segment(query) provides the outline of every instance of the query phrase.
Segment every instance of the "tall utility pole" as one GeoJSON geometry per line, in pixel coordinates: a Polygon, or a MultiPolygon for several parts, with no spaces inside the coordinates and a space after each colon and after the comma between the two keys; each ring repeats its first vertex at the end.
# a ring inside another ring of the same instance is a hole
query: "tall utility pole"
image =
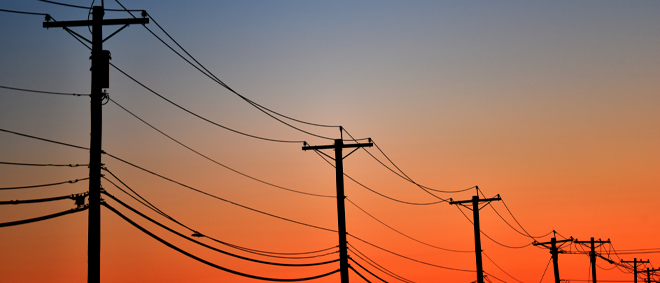
{"type": "Polygon", "coordinates": [[[344,144],[342,139],[335,139],[334,145],[314,146],[310,146],[306,144],[301,149],[306,150],[334,149],[335,153],[335,157],[336,179],[338,223],[340,256],[340,265],[341,283],[349,283],[349,272],[346,234],[345,207],[344,182],[343,163],[343,159],[361,147],[369,147],[373,146],[373,142],[366,143],[344,144]],[[355,148],[352,152],[345,156],[343,156],[342,148],[355,148]]]}
{"type": "MultiPolygon", "coordinates": [[[[595,241],[593,236],[590,241],[581,241],[575,240],[574,243],[583,244],[590,244],[590,253],[589,253],[592,272],[592,281],[593,283],[597,283],[596,270],[596,256],[600,256],[595,253],[595,248],[601,246],[601,245],[606,243],[610,243],[609,239],[605,241],[598,239],[600,240],[595,241]],[[598,246],[594,245],[596,244],[600,244],[598,246]]],[[[601,256],[601,258],[602,258],[611,262],[609,263],[614,263],[611,261],[601,256]]]]}
{"type": "MultiPolygon", "coordinates": [[[[449,204],[456,204],[461,205],[465,203],[472,203],[473,219],[474,228],[475,248],[476,261],[477,275],[477,283],[484,283],[483,269],[482,260],[482,253],[480,237],[479,210],[480,210],[479,205],[480,202],[485,202],[498,201],[502,199],[498,195],[494,198],[479,199],[478,192],[477,195],[473,196],[471,200],[455,201],[451,198],[449,204]]],[[[465,206],[466,208],[470,209],[469,207],[465,206]]]]}
{"type": "Polygon", "coordinates": [[[103,6],[94,6],[92,12],[92,20],[53,22],[44,22],[42,26],[46,28],[55,27],[61,27],[89,42],[90,41],[68,29],[68,27],[83,26],[92,26],[92,65],[91,70],[92,74],[91,91],[91,120],[89,178],[89,203],[88,226],[88,282],[100,282],[100,241],[101,235],[100,208],[102,137],[102,108],[104,96],[103,89],[109,87],[109,67],[110,53],[102,48],[103,42],[115,34],[116,32],[103,40],[102,26],[107,25],[125,25],[120,30],[131,24],[148,24],[148,18],[136,18],[103,20],[104,10],[103,6]]]}
{"type": "Polygon", "coordinates": [[[533,245],[536,246],[540,245],[550,249],[550,252],[552,256],[554,273],[555,283],[560,283],[560,279],[558,265],[558,254],[563,252],[558,249],[562,246],[558,247],[557,244],[562,244],[568,242],[572,242],[574,239],[571,237],[568,239],[557,241],[555,237],[553,237],[550,242],[541,243],[536,241],[534,241],[533,245]],[[551,246],[549,247],[546,245],[550,244],[551,246]]]}
{"type": "Polygon", "coordinates": [[[637,283],[638,281],[637,277],[639,276],[637,275],[638,271],[637,264],[640,263],[649,263],[649,261],[643,261],[639,260],[639,262],[635,257],[633,261],[627,261],[621,260],[621,263],[633,263],[634,275],[634,283],[637,283]]]}

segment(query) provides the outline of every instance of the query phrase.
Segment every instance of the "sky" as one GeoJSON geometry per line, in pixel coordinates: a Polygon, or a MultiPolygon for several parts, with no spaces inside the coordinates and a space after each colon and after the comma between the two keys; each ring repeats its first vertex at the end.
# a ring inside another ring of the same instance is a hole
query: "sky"
{"type": "MultiPolygon", "coordinates": [[[[303,144],[328,145],[338,138],[371,138],[378,147],[356,151],[344,159],[344,172],[360,184],[345,177],[346,217],[349,244],[382,267],[412,282],[471,282],[476,279],[472,211],[443,202],[429,205],[408,204],[471,199],[478,187],[485,197],[502,197],[480,210],[483,265],[492,282],[554,282],[549,251],[529,244],[550,241],[550,237],[611,240],[598,251],[613,260],[650,259],[650,267],[660,267],[659,249],[660,145],[660,3],[656,1],[488,1],[178,1],[120,1],[127,8],[148,11],[150,24],[129,26],[102,44],[111,52],[112,63],[135,80],[111,68],[108,104],[103,107],[103,151],[214,196],[277,216],[332,230],[337,228],[336,198],[295,193],[265,183],[316,195],[335,196],[335,169],[313,151],[302,151],[303,144]],[[311,135],[278,122],[192,67],[157,38],[184,55],[168,35],[218,78],[241,95],[276,112],[306,122],[344,127],[319,127],[279,118],[311,135]],[[200,119],[157,96],[154,92],[210,121],[254,136],[295,142],[272,142],[237,134],[200,119]],[[463,192],[430,194],[387,169],[398,168],[418,184],[437,190],[463,192]],[[119,105],[182,144],[177,143],[137,119],[119,105]],[[409,259],[370,246],[358,238],[409,259]],[[638,249],[655,249],[641,254],[638,249]]],[[[337,234],[269,216],[185,188],[105,155],[103,189],[130,206],[187,236],[191,232],[154,212],[114,186],[120,180],[159,209],[197,232],[232,244],[258,250],[287,253],[314,251],[338,245],[337,234]]],[[[61,28],[43,29],[44,16],[0,12],[0,86],[87,95],[90,89],[90,51],[61,28]]],[[[86,282],[87,211],[38,222],[0,228],[0,273],[7,282],[86,282]]],[[[202,264],[154,240],[108,209],[102,207],[101,274],[102,282],[258,282],[202,264]]],[[[90,118],[88,97],[33,93],[0,88],[0,129],[82,146],[89,146],[90,118]]],[[[106,196],[106,203],[166,241],[214,264],[253,275],[277,278],[298,278],[319,275],[339,268],[337,263],[311,267],[270,266],[229,257],[191,243],[145,220],[106,196]]],[[[0,162],[55,164],[88,164],[88,151],[0,132],[0,162]]],[[[86,178],[88,167],[41,167],[0,164],[0,188],[45,184],[86,178]]],[[[88,10],[35,1],[1,1],[0,9],[50,14],[56,21],[87,20],[88,10]]],[[[0,223],[37,217],[75,208],[72,199],[34,204],[0,205],[0,223]]],[[[37,188],[0,190],[0,201],[45,198],[86,192],[88,183],[84,182],[37,188]]],[[[561,278],[577,283],[591,279],[589,259],[576,244],[558,257],[561,278]]],[[[199,237],[203,243],[248,257],[277,262],[310,263],[339,258],[336,253],[309,259],[282,259],[249,254],[199,237]]],[[[633,276],[599,258],[597,278],[632,283],[633,276]]],[[[351,253],[353,259],[388,282],[400,282],[351,253]]],[[[102,4],[97,1],[62,0],[69,4],[87,7],[102,4]]],[[[106,11],[104,19],[132,17],[124,12],[106,11]]],[[[338,273],[310,282],[339,282],[338,273]]],[[[92,38],[87,27],[72,28],[83,37],[92,38]]],[[[107,9],[122,9],[116,1],[104,1],[107,9]]],[[[354,265],[371,283],[379,280],[354,265]]],[[[119,27],[107,26],[103,32],[106,37],[119,27]]],[[[350,281],[363,282],[354,272],[350,281]]]]}

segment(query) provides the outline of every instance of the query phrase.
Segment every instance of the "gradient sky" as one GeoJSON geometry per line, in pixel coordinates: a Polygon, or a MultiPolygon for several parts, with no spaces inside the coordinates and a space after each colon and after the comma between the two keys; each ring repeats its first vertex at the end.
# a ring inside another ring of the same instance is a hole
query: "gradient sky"
{"type": "MultiPolygon", "coordinates": [[[[145,9],[161,26],[209,70],[242,95],[290,117],[322,124],[341,125],[356,138],[371,137],[395,164],[417,182],[437,190],[459,190],[478,185],[488,198],[499,194],[520,223],[533,237],[555,230],[565,237],[610,239],[616,250],[658,248],[660,181],[660,1],[485,1],[178,1],[123,1],[128,9],[145,9]]],[[[276,143],[248,138],[211,125],[184,112],[152,94],[117,71],[111,69],[109,97],[172,137],[229,167],[274,184],[314,194],[335,194],[334,169],[312,152],[301,151],[302,143],[276,143]]],[[[236,174],[193,153],[146,126],[111,102],[104,106],[103,150],[140,166],[229,200],[290,219],[333,229],[337,226],[334,199],[302,195],[274,188],[236,174]]],[[[141,26],[130,26],[104,43],[115,65],[155,91],[198,114],[229,127],[267,138],[303,141],[316,145],[333,143],[297,131],[275,121],[192,68],[141,26]]],[[[104,156],[106,167],[146,199],[181,222],[217,239],[256,249],[286,252],[315,250],[337,245],[336,234],[282,221],[222,202],[173,184],[104,156]]],[[[57,92],[89,93],[89,50],[60,28],[42,29],[43,17],[0,12],[0,85],[57,92]]],[[[7,282],[86,282],[87,216],[85,212],[27,225],[0,228],[0,273],[7,282]]],[[[102,208],[102,282],[257,282],[208,267],[169,249],[102,208]]],[[[89,98],[0,90],[0,128],[83,146],[89,146],[89,98]]],[[[427,206],[401,204],[373,193],[346,179],[346,197],[379,219],[409,236],[433,245],[460,250],[474,250],[472,226],[456,208],[445,203],[427,206]]],[[[402,255],[446,267],[474,270],[474,254],[436,250],[395,233],[347,202],[347,232],[402,255]]],[[[482,249],[497,265],[484,258],[484,271],[507,282],[539,282],[550,257],[548,250],[531,247],[510,250],[482,236],[482,249]]],[[[430,202],[436,199],[390,172],[362,150],[345,159],[345,172],[363,184],[387,196],[410,202],[430,202]]],[[[88,152],[0,132],[0,162],[88,163],[88,152]]],[[[416,263],[388,254],[349,237],[349,242],[384,267],[415,282],[471,282],[475,273],[447,270],[416,263]]],[[[175,244],[214,263],[251,274],[287,278],[309,276],[335,269],[336,265],[311,268],[275,267],[247,263],[199,248],[141,220],[147,228],[175,244]]],[[[41,184],[84,178],[88,168],[46,168],[0,165],[0,187],[41,184]]],[[[534,241],[513,231],[489,206],[481,210],[481,230],[503,245],[522,246],[534,241]]],[[[88,11],[35,1],[1,1],[0,9],[50,13],[57,21],[87,19],[88,11]]],[[[74,207],[72,200],[0,207],[0,223],[54,213],[74,207]]],[[[53,187],[0,191],[0,200],[40,198],[86,192],[87,182],[53,187]]],[[[562,279],[589,280],[589,257],[581,254],[559,255],[562,279]]],[[[632,276],[599,259],[598,279],[632,280],[632,276]]],[[[158,217],[104,180],[105,190],[153,217],[158,217]]],[[[653,266],[660,266],[658,253],[611,255],[614,260],[650,259],[653,266]]],[[[296,125],[316,134],[339,139],[339,129],[296,125]]],[[[510,224],[517,226],[501,201],[492,205],[510,224]]],[[[438,194],[441,198],[470,199],[476,190],[453,194],[438,194]]],[[[164,40],[168,37],[152,22],[146,25],[164,40]]],[[[133,219],[140,219],[111,200],[107,201],[133,219]]],[[[106,12],[105,18],[131,17],[125,13],[106,12]]],[[[338,274],[312,282],[339,282],[338,274]]],[[[92,1],[65,0],[73,5],[90,6],[92,1]]],[[[105,1],[106,8],[120,8],[115,1],[105,1]]],[[[78,33],[90,37],[87,28],[75,28],[78,33]]],[[[551,267],[542,282],[552,282],[551,267]]],[[[369,149],[374,156],[386,160],[376,149],[369,149]]],[[[162,217],[158,220],[187,233],[162,217]]],[[[108,35],[117,27],[107,27],[103,34],[108,35]]]]}

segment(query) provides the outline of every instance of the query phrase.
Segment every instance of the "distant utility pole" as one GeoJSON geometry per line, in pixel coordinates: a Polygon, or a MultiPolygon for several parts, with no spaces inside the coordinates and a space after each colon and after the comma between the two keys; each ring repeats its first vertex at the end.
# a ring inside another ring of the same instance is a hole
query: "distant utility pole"
{"type": "Polygon", "coordinates": [[[335,153],[335,158],[329,157],[335,160],[336,176],[337,204],[338,222],[340,257],[340,265],[341,283],[349,283],[349,278],[348,257],[347,248],[346,231],[344,193],[344,186],[343,159],[361,147],[369,147],[374,146],[370,139],[368,143],[344,144],[342,139],[335,139],[334,145],[314,146],[310,146],[305,143],[301,149],[306,150],[334,149],[335,153]],[[346,156],[343,156],[342,149],[344,148],[356,148],[346,156]]]}
{"type": "Polygon", "coordinates": [[[596,270],[596,256],[599,256],[604,259],[611,263],[615,263],[614,262],[608,259],[596,254],[595,249],[597,247],[601,246],[601,245],[606,243],[610,243],[609,239],[605,241],[599,240],[595,241],[593,236],[590,241],[579,241],[576,239],[573,243],[584,244],[590,243],[590,254],[589,252],[591,266],[592,270],[592,281],[593,283],[597,283],[596,270]],[[595,244],[600,244],[596,247],[595,244]]]}
{"type": "MultiPolygon", "coordinates": [[[[647,281],[648,283],[652,283],[653,281],[651,279],[651,272],[655,272],[654,273],[657,271],[660,271],[660,268],[656,269],[651,269],[647,268],[646,272],[647,274],[647,281]]],[[[657,282],[659,281],[654,281],[657,282]]]]}
{"type": "Polygon", "coordinates": [[[637,283],[638,281],[637,276],[638,278],[637,272],[638,274],[637,265],[639,263],[649,263],[649,261],[643,261],[639,260],[639,262],[635,257],[633,261],[627,261],[621,260],[621,263],[633,263],[634,273],[634,283],[637,283]]]}
{"type": "MultiPolygon", "coordinates": [[[[88,227],[88,282],[100,282],[100,239],[101,235],[100,204],[102,139],[102,106],[105,95],[102,90],[109,87],[109,68],[110,52],[102,48],[103,42],[111,37],[120,30],[131,24],[146,24],[150,21],[146,18],[135,18],[103,20],[104,10],[103,6],[94,6],[92,10],[92,20],[53,22],[48,21],[43,23],[44,28],[61,27],[92,44],[91,57],[92,61],[91,103],[91,120],[89,178],[89,204],[88,227]],[[92,26],[92,41],[88,40],[69,29],[75,26],[92,26]],[[102,28],[105,25],[125,25],[117,31],[103,40],[102,28]]],[[[143,12],[143,16],[147,14],[143,12]]]]}
{"type": "Polygon", "coordinates": [[[502,199],[498,195],[494,198],[479,199],[478,192],[477,195],[473,196],[471,200],[454,201],[450,197],[450,204],[462,205],[469,209],[470,208],[462,204],[467,203],[472,203],[473,219],[474,228],[475,248],[476,259],[477,277],[477,283],[484,283],[483,269],[482,262],[482,253],[480,237],[479,210],[480,210],[479,205],[480,202],[485,202],[498,201],[502,199]]]}
{"type": "Polygon", "coordinates": [[[550,242],[541,243],[536,241],[532,242],[534,246],[539,246],[539,245],[550,249],[550,252],[552,256],[554,273],[555,283],[560,283],[560,279],[558,265],[558,254],[563,252],[558,250],[562,246],[558,247],[557,244],[562,244],[568,242],[572,242],[574,239],[571,237],[568,239],[557,241],[555,237],[553,237],[550,242]],[[546,245],[550,244],[551,246],[549,247],[546,245]]]}

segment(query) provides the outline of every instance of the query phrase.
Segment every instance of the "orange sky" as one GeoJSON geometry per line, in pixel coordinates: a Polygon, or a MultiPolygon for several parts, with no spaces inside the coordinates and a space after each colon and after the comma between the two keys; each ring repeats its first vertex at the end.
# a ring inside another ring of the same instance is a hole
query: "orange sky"
{"type": "MultiPolygon", "coordinates": [[[[310,122],[342,126],[356,138],[371,137],[393,162],[418,183],[439,190],[461,190],[477,185],[488,198],[499,194],[503,200],[481,210],[481,230],[501,244],[520,247],[533,241],[510,228],[493,209],[518,230],[516,219],[533,237],[555,231],[568,238],[612,240],[602,251],[659,248],[657,201],[660,197],[660,145],[658,21],[656,2],[623,3],[608,1],[534,3],[516,2],[479,4],[434,2],[403,3],[393,2],[236,2],[122,1],[129,9],[146,9],[165,30],[219,78],[244,96],[285,115],[310,122]]],[[[330,229],[337,228],[335,199],[291,193],[241,176],[195,154],[143,124],[111,102],[104,106],[103,150],[118,157],[218,197],[282,217],[330,229]]],[[[312,151],[301,151],[302,143],[277,143],[249,138],[213,126],[174,107],[116,71],[111,70],[110,97],[163,132],[220,163],[267,182],[295,190],[324,195],[335,195],[335,170],[312,151]]],[[[130,26],[103,44],[112,54],[112,63],[163,96],[219,124],[258,136],[324,145],[333,141],[310,136],[275,121],[190,67],[140,26],[130,26]]],[[[337,234],[270,217],[205,196],[103,155],[106,167],[152,204],[188,226],[226,242],[255,249],[282,252],[319,250],[337,245],[337,234]]],[[[42,17],[2,13],[0,33],[0,86],[85,94],[89,89],[89,52],[61,29],[41,29],[42,17]]],[[[36,223],[0,228],[0,274],[5,282],[86,282],[87,212],[36,223]]],[[[102,282],[257,282],[198,263],[150,238],[107,209],[102,208],[102,282]]],[[[378,219],[420,241],[447,249],[474,250],[473,225],[450,204],[410,205],[384,198],[346,179],[346,197],[378,219]]],[[[0,128],[82,146],[89,146],[89,98],[38,94],[0,89],[0,128]]],[[[474,254],[443,251],[415,242],[384,226],[346,202],[348,233],[404,256],[443,267],[475,270],[474,254]]],[[[484,256],[484,270],[505,282],[539,282],[550,257],[547,248],[506,248],[482,236],[484,256]]],[[[154,233],[189,252],[223,267],[266,277],[287,278],[313,276],[339,268],[336,263],[318,267],[276,267],[236,260],[182,240],[106,198],[107,202],[154,233]]],[[[435,198],[389,171],[361,149],[345,159],[345,173],[382,195],[408,202],[434,202],[435,198]]],[[[0,132],[0,162],[85,164],[89,152],[0,132]]],[[[414,282],[472,282],[475,274],[424,265],[382,251],[349,237],[349,243],[385,268],[414,282]]],[[[85,178],[89,169],[0,165],[0,187],[33,185],[85,178]]],[[[74,208],[73,200],[44,203],[0,206],[0,223],[30,218],[74,208]]],[[[0,201],[51,197],[87,191],[86,180],[75,184],[19,190],[0,190],[0,201]]],[[[51,13],[58,21],[85,19],[86,10],[38,3],[0,3],[0,9],[51,13]]],[[[583,254],[562,254],[559,261],[562,279],[589,280],[589,258],[583,254]]],[[[116,197],[187,236],[192,233],[139,204],[105,180],[102,187],[116,197]]],[[[632,281],[632,276],[599,259],[598,279],[632,281]]],[[[339,139],[340,130],[292,123],[308,132],[339,139]]],[[[658,267],[658,253],[609,255],[614,260],[648,259],[658,267]]],[[[436,193],[440,198],[471,199],[476,190],[452,194],[436,193]]],[[[338,273],[312,282],[339,282],[338,273]]],[[[389,282],[398,281],[358,261],[389,282]]],[[[393,168],[375,147],[368,151],[393,168]]],[[[161,38],[167,38],[152,21],[148,26],[161,38]]],[[[553,282],[552,266],[541,282],[553,282]]],[[[333,255],[298,262],[313,262],[337,257],[333,255]]],[[[128,16],[107,12],[106,19],[128,16]]],[[[67,3],[86,6],[91,3],[71,0],[67,3]]],[[[119,8],[115,2],[106,1],[109,8],[119,8]]],[[[82,35],[89,36],[87,29],[76,29],[82,35]]],[[[363,282],[353,273],[351,282],[363,282]]]]}

